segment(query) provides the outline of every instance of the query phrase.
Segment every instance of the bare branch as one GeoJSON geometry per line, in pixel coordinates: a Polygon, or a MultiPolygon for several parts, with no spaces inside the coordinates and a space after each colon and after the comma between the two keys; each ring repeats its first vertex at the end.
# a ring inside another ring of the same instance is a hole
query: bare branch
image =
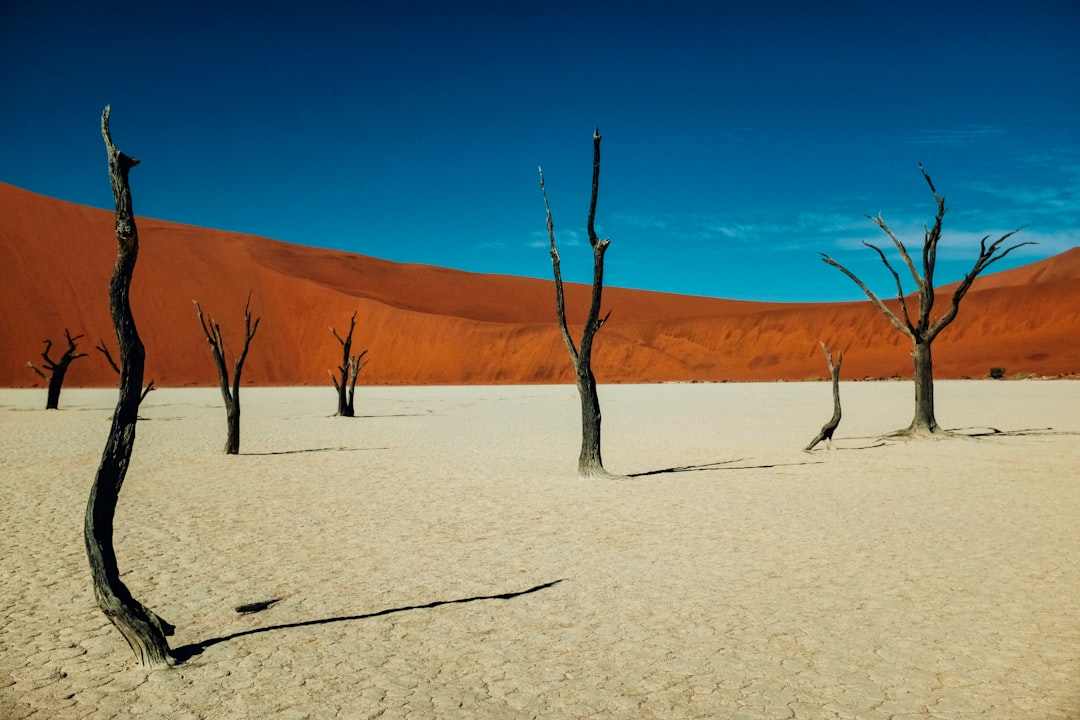
{"type": "Polygon", "coordinates": [[[909,329],[914,329],[914,325],[912,324],[901,282],[897,272],[894,269],[884,253],[879,247],[863,240],[863,245],[872,249],[877,253],[882,262],[894,279],[897,290],[897,299],[901,307],[904,322],[909,329]]]}
{"type": "Polygon", "coordinates": [[[931,339],[952,322],[958,313],[959,304],[969,291],[976,278],[995,262],[1003,258],[1016,249],[1024,246],[1038,244],[1032,240],[1014,244],[1002,250],[1001,246],[1005,241],[1019,232],[1023,228],[1019,228],[1003,235],[988,246],[986,242],[990,236],[984,236],[980,241],[980,252],[972,268],[958,285],[953,294],[949,308],[933,325],[928,332],[931,339]]]}
{"type": "Polygon", "coordinates": [[[107,361],[117,374],[121,374],[121,370],[119,366],[113,358],[108,348],[105,344],[103,339],[101,339],[96,347],[105,357],[107,361]]]}
{"type": "Polygon", "coordinates": [[[49,378],[38,368],[31,362],[27,361],[27,367],[29,368],[38,375],[41,379],[47,383],[49,382],[49,378]]]}
{"type": "Polygon", "coordinates": [[[556,298],[557,319],[564,342],[575,365],[578,359],[579,354],[568,328],[565,309],[565,301],[563,281],[561,275],[561,261],[556,245],[552,214],[546,190],[542,168],[538,168],[540,180],[540,184],[546,212],[546,221],[550,244],[550,251],[553,267],[556,298]]]}
{"type": "MultiPolygon", "coordinates": [[[[913,262],[904,244],[892,231],[880,215],[876,216],[868,216],[867,217],[880,227],[889,237],[898,251],[905,265],[908,269],[916,285],[917,289],[922,289],[925,283],[925,279],[920,275],[913,262]]],[[[896,274],[890,266],[890,270],[896,277],[896,274]]],[[[876,251],[877,249],[880,255],[882,252],[875,247],[876,251]]],[[[899,287],[899,280],[897,277],[897,283],[899,287]]],[[[882,258],[884,261],[884,254],[882,258]]]]}
{"type": "Polygon", "coordinates": [[[824,262],[838,269],[846,275],[859,286],[877,309],[885,315],[896,328],[909,337],[913,337],[913,331],[881,301],[879,297],[872,291],[853,273],[845,267],[824,253],[820,253],[824,262]]]}
{"type": "Polygon", "coordinates": [[[238,397],[239,392],[242,369],[248,353],[251,341],[257,330],[261,317],[255,319],[254,324],[252,324],[252,317],[250,307],[251,291],[249,290],[244,312],[245,322],[245,338],[242,350],[240,355],[234,364],[233,393],[234,397],[238,397]]]}

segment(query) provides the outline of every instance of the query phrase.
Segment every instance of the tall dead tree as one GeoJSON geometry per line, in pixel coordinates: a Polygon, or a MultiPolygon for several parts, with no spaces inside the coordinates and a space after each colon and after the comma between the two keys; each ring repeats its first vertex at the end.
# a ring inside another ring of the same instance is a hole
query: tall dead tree
{"type": "Polygon", "coordinates": [[[601,319],[600,312],[602,300],[604,257],[611,239],[600,239],[596,234],[594,225],[599,183],[601,134],[595,129],[593,139],[593,169],[591,195],[587,223],[587,231],[593,254],[593,276],[591,302],[579,345],[575,345],[568,329],[559,254],[557,250],[552,215],[546,192],[543,173],[540,168],[540,185],[545,205],[556,292],[556,309],[560,330],[572,362],[581,404],[582,426],[582,441],[578,465],[579,476],[583,478],[597,477],[606,478],[614,477],[603,468],[601,453],[601,414],[596,381],[591,365],[594,337],[610,316],[610,311],[601,319]]]}
{"type": "Polygon", "coordinates": [[[358,355],[351,355],[352,340],[355,327],[356,311],[350,319],[350,328],[344,340],[332,326],[330,330],[342,347],[343,355],[342,364],[338,366],[339,375],[335,375],[333,371],[328,370],[338,394],[338,401],[337,416],[350,417],[355,417],[354,399],[356,382],[359,372],[367,363],[363,360],[369,350],[364,350],[358,355]]]}
{"type": "Polygon", "coordinates": [[[1017,243],[1003,248],[1004,242],[1017,233],[1019,229],[1006,233],[988,244],[989,234],[980,240],[980,252],[971,269],[957,286],[946,311],[936,318],[931,318],[935,302],[934,272],[943,219],[946,212],[945,203],[921,163],[919,168],[935,199],[937,210],[933,226],[925,230],[920,273],[904,245],[880,216],[867,216],[888,235],[911,275],[917,288],[918,308],[916,318],[911,315],[899,275],[879,246],[863,241],[864,245],[875,251],[893,278],[896,285],[899,315],[891,309],[852,272],[826,254],[821,253],[824,262],[838,269],[856,283],[878,310],[882,312],[897,329],[913,342],[915,409],[913,420],[907,428],[898,432],[902,436],[942,433],[935,416],[931,345],[942,331],[956,318],[960,303],[970,289],[974,280],[992,264],[1016,249],[1033,242],[1017,243]]]}
{"type": "Polygon", "coordinates": [[[135,599],[120,578],[113,542],[114,516],[119,494],[132,456],[144,368],[145,352],[134,321],[129,302],[129,288],[138,253],[138,239],[127,172],[139,162],[123,154],[113,145],[109,130],[110,107],[106,107],[102,117],[102,134],[107,148],[109,171],[115,202],[115,218],[118,255],[109,289],[110,309],[120,348],[120,392],[107,441],[87,504],[84,527],[84,539],[97,601],[104,614],[119,630],[144,666],[161,668],[174,662],[166,637],[173,634],[174,627],[135,599]]]}
{"type": "Polygon", "coordinates": [[[57,409],[62,386],[70,363],[79,358],[86,357],[86,354],[77,352],[77,341],[84,335],[71,336],[69,331],[66,327],[64,331],[68,346],[59,359],[54,361],[50,356],[53,342],[48,339],[44,340],[45,346],[42,356],[44,361],[43,366],[49,372],[48,376],[32,363],[28,361],[27,366],[46,382],[48,388],[46,409],[57,409]]]}
{"type": "Polygon", "coordinates": [[[224,450],[226,454],[238,454],[240,441],[240,385],[243,366],[249,350],[250,343],[256,332],[261,318],[256,318],[253,324],[250,309],[250,291],[244,310],[245,324],[245,338],[241,353],[235,361],[231,389],[225,358],[225,348],[219,324],[212,319],[206,320],[201,307],[197,301],[193,301],[197,309],[197,314],[206,339],[211,347],[212,354],[218,371],[220,387],[227,412],[227,438],[224,450]]]}
{"type": "MultiPolygon", "coordinates": [[[[102,353],[109,364],[119,376],[121,373],[121,368],[114,359],[110,351],[103,340],[99,340],[99,344],[94,348],[102,353]]],[[[154,380],[150,380],[142,391],[140,397],[140,404],[151,391],[156,390],[154,380]]]]}
{"type": "Polygon", "coordinates": [[[842,415],[839,387],[839,375],[843,358],[842,351],[838,353],[835,365],[832,355],[825,343],[821,342],[821,346],[825,354],[827,365],[831,374],[833,403],[834,407],[833,414],[813,440],[804,448],[804,452],[810,452],[819,442],[826,441],[830,446],[835,431],[839,425],[842,415]]]}

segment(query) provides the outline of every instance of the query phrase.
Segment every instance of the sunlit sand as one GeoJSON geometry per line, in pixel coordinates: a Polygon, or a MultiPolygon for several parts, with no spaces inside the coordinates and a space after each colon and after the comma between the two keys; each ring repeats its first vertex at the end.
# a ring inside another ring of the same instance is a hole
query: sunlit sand
{"type": "Polygon", "coordinates": [[[145,400],[133,462],[118,510],[116,543],[125,581],[137,598],[178,627],[171,644],[193,655],[185,664],[164,671],[145,672],[94,603],[82,538],[82,512],[109,426],[114,390],[65,390],[59,411],[45,411],[43,390],[0,390],[0,585],[0,717],[5,718],[680,718],[1080,718],[1080,383],[1068,381],[939,381],[938,420],[979,438],[879,443],[878,437],[911,421],[911,382],[841,383],[844,415],[832,450],[800,451],[833,412],[828,383],[601,385],[605,465],[628,479],[582,482],[576,476],[579,407],[573,386],[359,388],[355,419],[336,418],[333,388],[244,388],[240,456],[224,456],[225,416],[216,389],[160,389],[145,400]],[[236,607],[271,602],[264,610],[238,614],[236,607]]]}

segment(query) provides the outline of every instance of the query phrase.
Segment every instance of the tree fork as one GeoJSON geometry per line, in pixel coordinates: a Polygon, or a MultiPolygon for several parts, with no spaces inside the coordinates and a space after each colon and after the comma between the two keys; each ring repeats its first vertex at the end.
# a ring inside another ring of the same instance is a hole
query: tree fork
{"type": "Polygon", "coordinates": [[[330,326],[330,331],[342,346],[343,354],[342,364],[338,368],[340,379],[332,371],[328,371],[331,377],[338,395],[338,407],[336,415],[346,417],[355,417],[354,399],[355,395],[355,387],[360,370],[367,364],[363,359],[369,350],[364,350],[358,355],[351,355],[352,340],[355,327],[356,312],[354,312],[350,320],[350,328],[345,338],[341,337],[334,328],[330,326]]]}
{"type": "Polygon", "coordinates": [[[48,376],[29,361],[26,365],[47,383],[47,400],[46,409],[57,409],[64,379],[70,363],[79,358],[86,357],[86,353],[78,353],[76,341],[82,338],[82,334],[72,337],[69,330],[65,328],[64,332],[68,347],[59,359],[55,361],[50,357],[52,346],[52,341],[48,339],[44,340],[45,348],[41,355],[44,360],[43,367],[50,372],[48,376]]]}
{"type": "Polygon", "coordinates": [[[599,185],[601,136],[597,128],[593,137],[593,168],[591,194],[587,224],[588,238],[593,251],[593,277],[590,309],[582,331],[580,344],[576,346],[569,332],[565,309],[565,300],[560,258],[556,245],[552,214],[545,187],[543,172],[540,168],[540,186],[544,200],[556,294],[556,311],[560,330],[574,369],[581,407],[582,425],[582,441],[577,471],[581,478],[616,478],[603,467],[601,452],[601,414],[596,381],[591,366],[591,356],[595,335],[609,318],[610,312],[601,319],[600,312],[602,302],[604,257],[611,240],[599,238],[595,231],[595,217],[599,185]]]}
{"type": "Polygon", "coordinates": [[[946,208],[944,199],[938,192],[926,170],[920,164],[919,168],[934,197],[936,208],[934,224],[925,230],[920,271],[905,246],[880,216],[868,216],[888,236],[916,285],[919,304],[917,318],[911,317],[899,275],[881,248],[863,240],[865,246],[875,251],[894,280],[900,314],[893,312],[859,277],[825,253],[820,253],[824,262],[836,268],[852,280],[897,330],[907,336],[913,343],[912,355],[914,365],[915,411],[911,424],[893,435],[931,435],[943,433],[935,417],[931,345],[940,333],[956,318],[960,304],[976,278],[991,265],[1018,248],[1036,243],[1022,242],[1003,247],[1004,242],[1017,233],[1019,229],[1004,234],[988,244],[989,234],[981,239],[979,253],[971,269],[957,286],[945,311],[935,319],[931,315],[935,302],[934,271],[946,208]]]}
{"type": "Polygon", "coordinates": [[[145,350],[137,331],[130,306],[129,293],[131,280],[138,253],[138,240],[127,174],[139,161],[123,154],[113,145],[109,130],[110,107],[106,106],[102,118],[102,133],[107,149],[110,177],[114,195],[116,232],[118,255],[109,291],[110,309],[120,348],[120,392],[107,441],[87,504],[84,526],[84,538],[97,602],[108,619],[116,626],[144,667],[166,667],[176,662],[165,637],[173,633],[174,627],[136,600],[121,580],[113,543],[113,528],[115,509],[133,449],[144,368],[145,350]]]}
{"type": "Polygon", "coordinates": [[[256,332],[261,318],[256,318],[253,325],[250,307],[251,292],[249,291],[244,311],[245,323],[245,339],[241,353],[234,363],[232,386],[230,390],[229,375],[225,361],[225,349],[220,327],[213,319],[205,319],[201,306],[197,301],[193,301],[196,307],[198,318],[206,339],[210,346],[219,377],[220,388],[226,408],[227,422],[227,437],[224,449],[225,454],[238,454],[240,442],[240,384],[242,371],[249,349],[250,343],[256,332]]]}

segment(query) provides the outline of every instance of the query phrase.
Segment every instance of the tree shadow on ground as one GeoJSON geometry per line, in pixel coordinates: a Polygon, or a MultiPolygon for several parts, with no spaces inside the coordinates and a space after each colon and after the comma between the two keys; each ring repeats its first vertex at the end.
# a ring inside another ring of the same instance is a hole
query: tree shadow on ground
{"type": "Polygon", "coordinates": [[[386,447],[364,448],[353,448],[341,446],[342,447],[332,447],[314,448],[290,450],[259,452],[248,452],[238,453],[239,455],[256,456],[269,456],[308,453],[325,452],[354,452],[368,450],[386,450],[390,448],[386,447]]]}
{"type": "Polygon", "coordinates": [[[274,625],[242,631],[177,648],[172,651],[173,657],[180,663],[200,654],[209,647],[238,638],[267,632],[315,626],[341,622],[369,619],[402,612],[434,608],[445,605],[460,604],[486,600],[510,600],[550,588],[564,581],[564,578],[532,587],[525,590],[492,595],[471,597],[449,600],[439,600],[424,604],[391,608],[364,614],[334,617],[274,625]]]}
{"type": "Polygon", "coordinates": [[[732,465],[737,463],[743,462],[746,458],[737,459],[697,465],[681,466],[628,474],[624,477],[633,478],[672,473],[693,472],[716,470],[736,470],[767,469],[771,468],[815,464],[820,464],[821,461],[812,462],[776,463],[753,465],[732,465]]]}
{"type": "Polygon", "coordinates": [[[871,444],[848,447],[836,445],[832,450],[862,450],[882,447],[900,442],[907,442],[925,440],[947,440],[951,439],[968,440],[979,440],[987,438],[1038,436],[1073,436],[1080,435],[1080,431],[1056,430],[1052,428],[1030,428],[1011,430],[1003,430],[987,426],[974,426],[955,428],[941,428],[931,433],[912,432],[908,429],[901,429],[882,435],[851,437],[846,440],[869,440],[871,444]]]}

